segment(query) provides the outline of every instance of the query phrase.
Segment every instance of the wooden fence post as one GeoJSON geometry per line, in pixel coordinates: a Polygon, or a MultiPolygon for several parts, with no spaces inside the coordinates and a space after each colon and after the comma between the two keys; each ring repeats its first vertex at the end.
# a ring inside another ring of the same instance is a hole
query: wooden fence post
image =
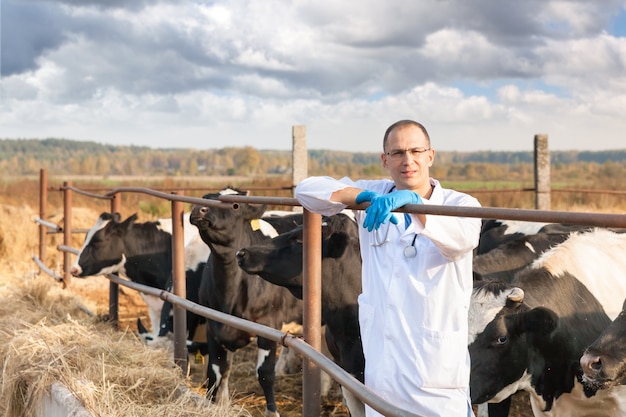
{"type": "Polygon", "coordinates": [[[534,138],[534,153],[535,175],[535,191],[536,195],[535,204],[535,208],[539,210],[550,210],[551,203],[550,198],[550,190],[551,186],[550,181],[550,158],[548,146],[548,134],[537,134],[534,138]]]}

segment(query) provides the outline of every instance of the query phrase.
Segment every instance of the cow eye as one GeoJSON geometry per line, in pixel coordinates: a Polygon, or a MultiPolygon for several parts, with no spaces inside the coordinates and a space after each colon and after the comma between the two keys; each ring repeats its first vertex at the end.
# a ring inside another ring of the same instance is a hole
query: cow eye
{"type": "Polygon", "coordinates": [[[503,345],[507,343],[508,341],[508,337],[506,336],[501,336],[496,339],[496,345],[503,345]]]}

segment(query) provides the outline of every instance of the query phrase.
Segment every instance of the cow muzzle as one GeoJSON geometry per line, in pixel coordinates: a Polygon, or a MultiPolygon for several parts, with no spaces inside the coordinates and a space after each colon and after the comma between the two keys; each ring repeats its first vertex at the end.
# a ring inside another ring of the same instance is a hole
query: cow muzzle
{"type": "Polygon", "coordinates": [[[73,265],[70,269],[70,274],[75,277],[80,277],[82,273],[82,268],[78,265],[73,265]]]}

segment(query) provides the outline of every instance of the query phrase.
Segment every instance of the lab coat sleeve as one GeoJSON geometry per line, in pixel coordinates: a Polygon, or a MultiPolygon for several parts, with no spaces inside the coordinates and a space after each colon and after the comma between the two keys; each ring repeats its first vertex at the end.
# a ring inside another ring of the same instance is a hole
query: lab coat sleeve
{"type": "Polygon", "coordinates": [[[303,207],[312,212],[328,216],[336,214],[348,207],[342,203],[336,202],[330,200],[331,195],[336,191],[349,187],[357,187],[356,183],[348,178],[343,178],[340,180],[325,176],[311,177],[305,179],[298,184],[295,190],[295,197],[303,207]]]}
{"type": "MultiPolygon", "coordinates": [[[[446,258],[453,260],[458,259],[475,248],[478,244],[481,226],[481,218],[476,218],[438,215],[426,215],[426,224],[420,233],[429,238],[439,249],[446,258]]],[[[475,198],[468,195],[459,193],[459,195],[446,205],[450,205],[470,207],[480,207],[480,203],[475,198]]]]}

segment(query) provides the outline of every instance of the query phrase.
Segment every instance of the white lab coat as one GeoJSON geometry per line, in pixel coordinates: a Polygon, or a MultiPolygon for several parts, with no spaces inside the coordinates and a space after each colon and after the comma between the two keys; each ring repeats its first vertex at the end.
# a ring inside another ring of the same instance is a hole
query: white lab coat
{"type": "MultiPolygon", "coordinates": [[[[372,233],[362,226],[366,211],[356,210],[362,258],[362,293],[359,297],[359,319],[365,359],[365,385],[394,405],[423,416],[462,417],[468,416],[470,359],[467,347],[468,335],[468,310],[472,288],[472,249],[478,245],[481,222],[479,218],[428,215],[425,228],[414,214],[406,231],[403,213],[394,213],[398,221],[398,226],[388,222],[372,233]],[[410,258],[404,257],[403,250],[411,244],[415,236],[416,257],[410,258]]],[[[295,194],[300,203],[310,211],[330,216],[344,209],[344,204],[329,201],[331,193],[349,186],[384,193],[388,193],[394,184],[389,180],[362,180],[354,182],[348,178],[337,180],[327,177],[312,177],[304,180],[297,186],[295,194]]],[[[480,203],[471,196],[452,190],[442,188],[438,181],[431,179],[433,190],[430,200],[423,199],[424,204],[478,207],[480,203]]],[[[367,417],[381,415],[367,406],[367,417]]]]}

